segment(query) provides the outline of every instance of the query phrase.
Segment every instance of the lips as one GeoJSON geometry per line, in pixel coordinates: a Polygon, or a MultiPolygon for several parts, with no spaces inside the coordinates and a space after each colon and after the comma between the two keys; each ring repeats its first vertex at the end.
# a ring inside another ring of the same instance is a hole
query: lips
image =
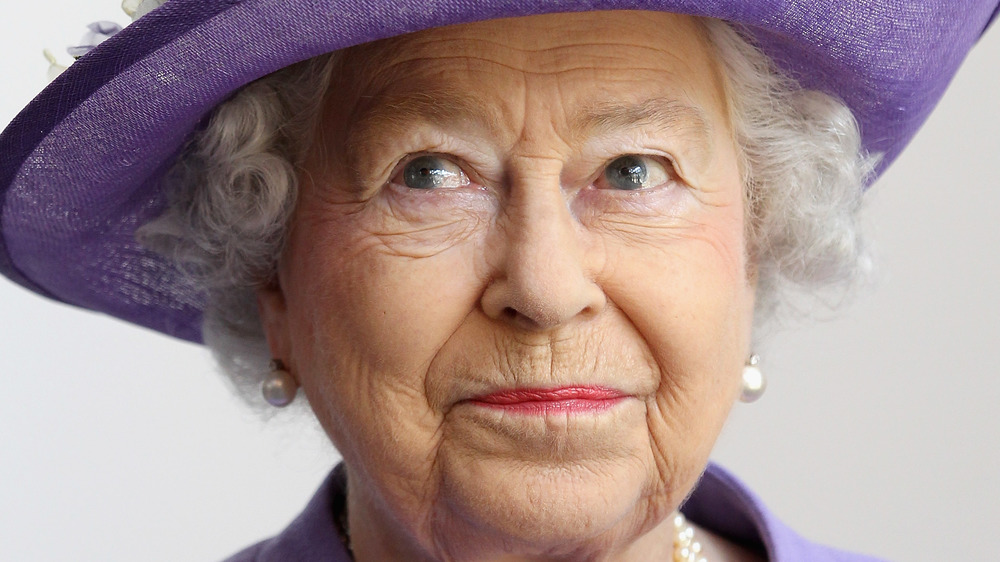
{"type": "Polygon", "coordinates": [[[626,398],[626,394],[618,390],[599,386],[567,386],[558,388],[536,389],[507,389],[471,399],[469,403],[477,406],[511,413],[533,415],[543,415],[557,413],[593,413],[607,410],[626,398]]]}

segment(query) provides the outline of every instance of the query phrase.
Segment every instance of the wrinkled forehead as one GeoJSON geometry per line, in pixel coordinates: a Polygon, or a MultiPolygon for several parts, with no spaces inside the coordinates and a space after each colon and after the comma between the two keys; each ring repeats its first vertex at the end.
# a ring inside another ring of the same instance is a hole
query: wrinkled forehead
{"type": "Polygon", "coordinates": [[[562,114],[568,126],[591,127],[607,113],[611,121],[627,120],[630,112],[637,119],[666,111],[688,119],[689,125],[706,127],[718,120],[729,125],[724,83],[713,48],[701,23],[692,17],[660,12],[611,11],[601,12],[566,13],[496,20],[438,28],[353,47],[342,52],[334,93],[338,110],[349,110],[359,116],[374,113],[394,119],[412,114],[470,114],[503,127],[503,121],[524,119],[525,115],[512,115],[524,109],[524,95],[541,92],[542,105],[562,114]],[[546,93],[558,100],[559,108],[543,98],[546,93]]]}

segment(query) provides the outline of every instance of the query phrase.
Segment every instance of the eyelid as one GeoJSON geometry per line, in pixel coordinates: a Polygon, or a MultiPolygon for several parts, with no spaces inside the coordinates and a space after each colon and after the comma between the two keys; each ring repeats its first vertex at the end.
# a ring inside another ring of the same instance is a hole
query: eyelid
{"type": "Polygon", "coordinates": [[[669,183],[679,182],[684,183],[684,180],[673,157],[660,153],[653,153],[630,152],[617,154],[606,160],[593,175],[589,184],[599,189],[606,189],[610,191],[630,192],[629,190],[615,189],[610,187],[602,188],[596,185],[604,180],[606,171],[612,163],[621,158],[629,156],[651,161],[656,162],[661,165],[668,177],[668,181],[646,189],[631,190],[631,192],[641,192],[648,191],[669,183]]]}
{"type": "Polygon", "coordinates": [[[477,184],[486,185],[479,181],[480,170],[484,167],[488,170],[492,170],[492,163],[498,159],[486,143],[455,135],[432,126],[418,126],[399,131],[378,142],[362,139],[357,151],[367,156],[364,160],[353,162],[354,166],[360,170],[376,165],[379,171],[369,174],[371,186],[387,184],[401,165],[405,165],[408,160],[422,156],[440,156],[456,164],[477,184]],[[386,160],[391,155],[392,160],[386,160]]]}
{"type": "Polygon", "coordinates": [[[401,181],[407,165],[419,158],[428,156],[441,159],[446,161],[458,168],[465,178],[466,182],[463,187],[474,184],[480,184],[473,173],[470,173],[470,166],[466,163],[464,159],[452,154],[430,151],[421,151],[407,154],[400,158],[392,168],[386,183],[399,185],[408,189],[419,189],[406,186],[405,181],[401,181]]]}

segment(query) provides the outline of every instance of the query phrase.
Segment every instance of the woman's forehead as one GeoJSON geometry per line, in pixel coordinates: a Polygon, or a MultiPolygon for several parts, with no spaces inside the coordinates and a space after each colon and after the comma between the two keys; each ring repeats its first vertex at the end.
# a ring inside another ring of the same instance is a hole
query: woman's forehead
{"type": "Polygon", "coordinates": [[[607,11],[557,13],[511,18],[496,19],[434,28],[364,44],[351,48],[376,53],[389,51],[400,59],[413,58],[407,50],[439,49],[443,52],[452,52],[482,43],[488,51],[491,46],[504,55],[509,62],[515,62],[519,56],[538,55],[550,50],[555,58],[561,57],[560,49],[570,46],[589,45],[601,51],[614,46],[644,47],[652,49],[667,47],[671,51],[686,57],[696,55],[708,42],[705,30],[696,17],[659,11],[607,11]]]}
{"type": "Polygon", "coordinates": [[[344,51],[340,77],[332,92],[331,106],[360,118],[393,121],[417,118],[439,121],[448,118],[483,122],[496,132],[514,123],[534,119],[550,119],[586,133],[598,126],[611,127],[632,117],[637,121],[673,119],[688,129],[710,129],[711,122],[728,117],[723,84],[713,50],[699,22],[689,17],[665,13],[616,11],[558,14],[482,22],[434,29],[356,47],[344,51]]]}

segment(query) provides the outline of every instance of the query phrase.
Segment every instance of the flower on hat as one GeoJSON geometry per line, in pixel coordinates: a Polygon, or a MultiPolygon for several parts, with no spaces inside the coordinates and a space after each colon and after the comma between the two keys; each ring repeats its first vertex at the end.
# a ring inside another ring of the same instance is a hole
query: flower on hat
{"type": "Polygon", "coordinates": [[[67,66],[60,63],[54,55],[47,49],[43,50],[43,54],[49,63],[47,75],[49,81],[53,80],[66,70],[67,66]]]}
{"type": "MultiPolygon", "coordinates": [[[[122,28],[118,23],[107,21],[92,22],[87,27],[88,31],[80,40],[78,45],[66,48],[73,61],[86,54],[100,43],[118,33],[122,28]]],[[[53,53],[47,49],[42,52],[49,63],[48,78],[51,82],[69,66],[60,63],[53,53]]]]}
{"type": "Polygon", "coordinates": [[[123,0],[122,4],[122,8],[125,13],[131,17],[134,21],[166,2],[166,0],[123,0]]]}
{"type": "Polygon", "coordinates": [[[67,51],[73,58],[78,58],[86,54],[102,42],[118,33],[122,28],[118,23],[107,21],[98,21],[87,25],[88,32],[80,39],[79,45],[69,47],[67,51]]]}
{"type": "MultiPolygon", "coordinates": [[[[78,45],[67,48],[67,52],[74,60],[86,54],[105,40],[113,36],[122,30],[122,26],[114,22],[108,21],[98,21],[87,25],[88,31],[80,40],[78,45]]],[[[134,21],[164,4],[168,0],[122,0],[122,10],[134,21]]],[[[69,66],[58,62],[56,57],[48,50],[44,50],[43,54],[49,63],[48,80],[53,80],[69,66]]]]}

